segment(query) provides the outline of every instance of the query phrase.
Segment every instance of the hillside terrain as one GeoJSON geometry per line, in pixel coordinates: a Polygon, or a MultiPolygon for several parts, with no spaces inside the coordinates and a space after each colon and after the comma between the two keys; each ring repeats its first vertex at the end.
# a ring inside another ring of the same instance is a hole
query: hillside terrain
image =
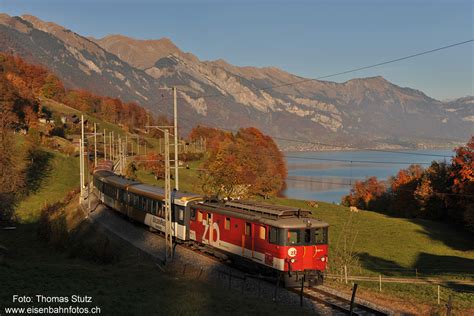
{"type": "MultiPolygon", "coordinates": [[[[393,218],[386,215],[363,211],[353,216],[345,207],[319,202],[317,207],[309,207],[305,201],[272,198],[266,202],[290,205],[296,207],[311,209],[314,216],[331,224],[330,251],[335,254],[341,246],[340,242],[344,227],[348,221],[352,221],[356,237],[353,250],[358,259],[358,263],[348,269],[351,275],[376,275],[381,274],[385,276],[412,275],[416,269],[420,275],[438,277],[463,279],[472,277],[471,267],[474,263],[474,251],[470,235],[445,224],[426,220],[393,218]]],[[[115,311],[115,304],[107,303],[101,299],[105,290],[111,283],[107,279],[114,275],[131,275],[119,281],[126,287],[117,287],[115,291],[117,298],[123,297],[132,286],[128,284],[135,278],[142,278],[144,274],[148,275],[153,274],[153,268],[144,263],[132,263],[126,259],[107,268],[107,274],[101,274],[96,270],[102,267],[77,259],[68,259],[62,254],[56,254],[34,239],[35,227],[45,202],[54,203],[61,200],[65,193],[78,185],[77,173],[71,171],[77,168],[77,158],[69,157],[52,149],[38,148],[49,155],[47,172],[34,192],[21,201],[17,215],[24,222],[29,222],[31,226],[21,226],[17,232],[2,232],[2,240],[12,240],[10,245],[16,245],[21,249],[29,249],[30,245],[43,250],[37,255],[32,256],[30,251],[17,250],[8,260],[10,266],[4,267],[0,266],[0,274],[8,275],[19,271],[18,262],[26,260],[46,274],[53,273],[59,279],[65,278],[73,270],[83,281],[73,279],[64,282],[64,292],[68,287],[76,289],[76,284],[87,289],[90,283],[77,268],[77,264],[87,267],[89,276],[103,280],[92,292],[104,307],[115,311]],[[51,270],[52,262],[60,262],[63,268],[51,270]],[[46,264],[40,265],[37,260],[41,260],[46,264]]],[[[384,302],[390,301],[398,307],[405,308],[412,304],[422,304],[424,310],[429,310],[436,302],[436,286],[428,285],[398,285],[384,284],[384,291],[379,298],[384,302]]],[[[190,162],[190,169],[183,169],[180,175],[181,185],[184,190],[200,193],[201,185],[198,170],[203,161],[190,162]]],[[[467,294],[443,288],[443,298],[452,294],[454,305],[457,309],[473,308],[472,298],[467,294]]],[[[48,99],[42,99],[42,104],[56,114],[81,114],[80,112],[65,105],[48,99]]],[[[120,127],[88,114],[85,118],[122,135],[126,134],[120,127]]],[[[163,181],[157,181],[150,171],[140,168],[138,172],[139,180],[159,186],[163,181]]],[[[157,275],[153,277],[149,287],[156,282],[174,287],[181,287],[183,281],[167,280],[157,275]]],[[[360,291],[370,296],[377,292],[376,283],[360,283],[360,291]]],[[[42,282],[31,266],[23,266],[25,279],[42,282]]],[[[136,311],[153,311],[154,307],[140,299],[136,311]]],[[[196,301],[195,306],[215,311],[216,306],[200,305],[196,301]]],[[[198,284],[195,288],[188,289],[190,294],[201,290],[202,285],[198,284]]],[[[187,312],[180,306],[171,306],[172,310],[187,312]]],[[[257,311],[256,305],[248,305],[249,311],[257,311]]],[[[151,140],[149,150],[157,150],[151,140]]],[[[148,297],[152,292],[144,291],[143,296],[148,297]]],[[[210,290],[209,295],[216,299],[215,293],[210,290]]],[[[70,207],[67,216],[74,214],[70,207]]],[[[218,300],[228,299],[218,295],[218,300]]]]}
{"type": "MultiPolygon", "coordinates": [[[[276,68],[236,67],[222,60],[202,61],[190,53],[183,52],[168,39],[154,40],[138,40],[119,35],[112,35],[101,39],[87,38],[50,22],[45,22],[32,16],[11,17],[3,13],[0,17],[0,51],[16,54],[30,61],[44,65],[62,79],[67,87],[86,89],[96,93],[139,103],[156,113],[171,113],[171,93],[157,88],[177,86],[178,90],[181,125],[185,134],[197,123],[232,129],[253,126],[274,137],[308,140],[327,141],[338,144],[374,147],[417,147],[444,146],[467,139],[474,128],[473,96],[449,102],[438,101],[417,90],[397,86],[381,77],[355,79],[342,83],[304,79],[276,68]],[[300,81],[305,82],[295,85],[286,84],[300,81]]],[[[280,141],[287,149],[321,149],[325,146],[298,144],[280,141]]]]}
{"type": "MultiPolygon", "coordinates": [[[[205,280],[197,281],[193,275],[177,276],[162,273],[154,261],[142,255],[118,238],[112,238],[86,220],[83,210],[78,207],[79,159],[74,153],[66,154],[56,147],[47,145],[56,137],[49,137],[40,144],[32,144],[32,135],[14,134],[14,143],[19,155],[29,157],[24,163],[27,183],[26,193],[20,196],[15,213],[14,229],[3,229],[3,222],[0,227],[0,311],[5,307],[24,307],[24,305],[12,303],[12,290],[25,295],[64,296],[87,295],[92,297],[93,303],[87,307],[98,306],[103,314],[126,315],[171,314],[212,314],[231,313],[236,310],[246,314],[261,314],[271,312],[291,316],[295,307],[277,305],[270,301],[243,296],[232,290],[223,291],[205,280]]],[[[84,115],[86,120],[97,123],[99,127],[123,136],[128,134],[122,127],[89,114],[83,113],[66,105],[49,99],[40,98],[43,108],[51,112],[51,116],[84,115]]],[[[62,138],[63,146],[73,146],[76,135],[72,134],[73,129],[67,128],[67,138],[62,138]]],[[[157,150],[155,143],[149,139],[149,150],[157,150]]],[[[52,304],[38,304],[34,307],[46,307],[52,304]]],[[[299,309],[299,313],[309,315],[308,311],[299,309]]],[[[60,303],[53,306],[65,306],[60,303]]]]}

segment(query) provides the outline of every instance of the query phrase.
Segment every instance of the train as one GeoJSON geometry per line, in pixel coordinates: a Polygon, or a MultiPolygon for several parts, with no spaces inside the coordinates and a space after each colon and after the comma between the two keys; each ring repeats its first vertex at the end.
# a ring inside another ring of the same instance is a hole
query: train
{"type": "MultiPolygon", "coordinates": [[[[174,190],[171,195],[172,235],[175,242],[188,244],[214,254],[218,257],[265,275],[270,274],[282,279],[286,287],[313,286],[323,283],[323,275],[328,263],[328,223],[309,216],[311,212],[309,210],[245,200],[221,200],[211,199],[199,194],[189,193],[174,190]]],[[[164,189],[120,176],[111,171],[111,163],[104,162],[96,168],[93,174],[94,189],[101,203],[131,219],[160,232],[165,232],[165,194],[164,189]]]]}

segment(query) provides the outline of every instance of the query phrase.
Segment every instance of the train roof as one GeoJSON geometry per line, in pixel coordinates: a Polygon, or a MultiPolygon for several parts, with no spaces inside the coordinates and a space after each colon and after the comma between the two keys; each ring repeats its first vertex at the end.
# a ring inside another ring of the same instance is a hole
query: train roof
{"type": "Polygon", "coordinates": [[[316,228],[325,227],[329,227],[328,223],[309,217],[310,211],[308,210],[285,206],[268,204],[264,203],[249,201],[238,201],[230,201],[223,203],[209,202],[205,202],[197,204],[198,208],[208,209],[228,216],[241,218],[249,221],[258,222],[281,228],[307,228],[312,227],[316,228]]]}
{"type": "MultiPolygon", "coordinates": [[[[128,187],[128,191],[134,193],[138,194],[143,195],[150,198],[160,200],[164,200],[165,196],[165,192],[164,188],[154,186],[146,184],[141,183],[128,187]]],[[[174,192],[174,201],[179,200],[184,203],[189,201],[200,200],[204,197],[201,195],[191,193],[187,193],[179,191],[174,192]]]]}
{"type": "Polygon", "coordinates": [[[276,205],[252,201],[240,200],[234,201],[229,201],[224,204],[227,206],[257,213],[262,215],[266,215],[272,217],[285,218],[297,216],[308,216],[311,212],[311,211],[303,209],[286,206],[276,205]]]}
{"type": "Polygon", "coordinates": [[[134,180],[130,180],[116,175],[115,174],[113,175],[108,177],[103,180],[106,183],[111,184],[122,189],[124,189],[132,185],[134,185],[140,183],[140,182],[134,180]]]}
{"type": "Polygon", "coordinates": [[[97,170],[94,172],[94,176],[98,178],[103,181],[104,179],[108,177],[116,175],[112,172],[107,170],[97,170]]]}

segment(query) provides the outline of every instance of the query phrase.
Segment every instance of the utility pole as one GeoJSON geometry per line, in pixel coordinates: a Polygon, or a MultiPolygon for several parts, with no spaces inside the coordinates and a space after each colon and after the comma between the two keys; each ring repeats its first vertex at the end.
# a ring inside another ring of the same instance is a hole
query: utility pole
{"type": "Polygon", "coordinates": [[[122,155],[121,151],[122,147],[122,140],[119,135],[117,139],[117,156],[119,161],[118,164],[120,174],[124,174],[122,172],[122,155]]]}
{"type": "Polygon", "coordinates": [[[179,162],[178,161],[178,137],[177,116],[177,94],[176,87],[173,87],[174,110],[174,148],[175,152],[174,156],[175,174],[175,189],[179,191],[179,183],[178,166],[179,162]]]}
{"type": "Polygon", "coordinates": [[[112,132],[109,132],[109,157],[111,161],[113,161],[112,150],[112,143],[113,141],[112,136],[112,132]]]}
{"type": "Polygon", "coordinates": [[[112,150],[111,157],[113,161],[116,159],[115,148],[115,142],[114,131],[112,131],[112,141],[111,139],[112,150]]]}
{"type": "Polygon", "coordinates": [[[125,134],[125,143],[124,158],[124,162],[126,168],[127,165],[128,149],[128,134],[125,134]]]}
{"type": "MultiPolygon", "coordinates": [[[[164,133],[164,137],[165,145],[164,143],[165,166],[165,239],[166,243],[165,252],[165,259],[172,259],[173,255],[172,227],[172,214],[171,206],[173,202],[171,199],[171,178],[170,153],[169,131],[168,129],[174,126],[147,126],[147,128],[156,128],[164,133]]],[[[146,145],[145,148],[146,151],[146,145]]]]}
{"type": "Polygon", "coordinates": [[[82,157],[82,139],[79,139],[79,149],[80,169],[80,203],[82,203],[83,197],[83,193],[82,176],[83,172],[82,157]]]}
{"type": "Polygon", "coordinates": [[[80,201],[82,204],[84,197],[84,171],[85,173],[84,166],[84,121],[84,117],[85,116],[81,115],[81,129],[80,150],[80,201]]]}
{"type": "Polygon", "coordinates": [[[166,250],[165,254],[167,259],[172,259],[173,255],[172,239],[171,204],[171,189],[170,170],[169,147],[169,132],[166,128],[164,131],[165,141],[165,228],[166,250]]]}
{"type": "Polygon", "coordinates": [[[104,160],[107,160],[107,152],[106,137],[106,131],[104,128],[103,135],[103,144],[104,142],[103,148],[104,156],[104,160]]]}
{"type": "Polygon", "coordinates": [[[95,122],[94,125],[94,166],[97,167],[97,127],[95,122]]]}

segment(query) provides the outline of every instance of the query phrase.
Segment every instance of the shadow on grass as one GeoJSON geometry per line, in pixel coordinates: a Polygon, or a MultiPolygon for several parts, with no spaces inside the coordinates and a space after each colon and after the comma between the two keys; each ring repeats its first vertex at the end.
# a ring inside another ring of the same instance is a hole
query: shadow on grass
{"type": "Polygon", "coordinates": [[[419,253],[416,261],[413,267],[419,267],[424,274],[430,274],[434,275],[442,273],[446,273],[451,274],[451,273],[462,274],[474,274],[474,259],[464,258],[455,256],[443,255],[436,255],[423,252],[419,253]]]}
{"type": "Polygon", "coordinates": [[[51,168],[49,163],[53,156],[51,153],[44,151],[40,149],[31,149],[28,153],[27,159],[29,163],[26,172],[26,177],[25,182],[26,186],[25,188],[26,194],[30,194],[36,192],[41,186],[42,181],[50,174],[51,168]]]}
{"type": "Polygon", "coordinates": [[[421,226],[419,233],[423,234],[427,236],[431,239],[443,242],[445,245],[453,249],[463,251],[467,251],[474,250],[474,234],[470,233],[460,226],[454,226],[453,224],[428,220],[420,219],[412,219],[411,222],[421,226]]]}
{"type": "MultiPolygon", "coordinates": [[[[367,253],[362,253],[358,254],[359,262],[363,268],[372,272],[386,276],[403,277],[413,277],[417,276],[424,277],[454,277],[473,275],[474,271],[474,260],[466,258],[454,256],[437,255],[421,252],[413,265],[406,267],[400,265],[393,261],[371,255],[367,253]]],[[[464,284],[454,281],[448,281],[445,285],[460,292],[474,292],[474,286],[464,284]]]]}
{"type": "Polygon", "coordinates": [[[362,267],[367,270],[378,273],[381,273],[388,276],[393,276],[402,274],[406,274],[407,270],[414,271],[414,270],[400,265],[394,261],[374,256],[373,256],[365,252],[358,254],[359,261],[362,267]]]}

